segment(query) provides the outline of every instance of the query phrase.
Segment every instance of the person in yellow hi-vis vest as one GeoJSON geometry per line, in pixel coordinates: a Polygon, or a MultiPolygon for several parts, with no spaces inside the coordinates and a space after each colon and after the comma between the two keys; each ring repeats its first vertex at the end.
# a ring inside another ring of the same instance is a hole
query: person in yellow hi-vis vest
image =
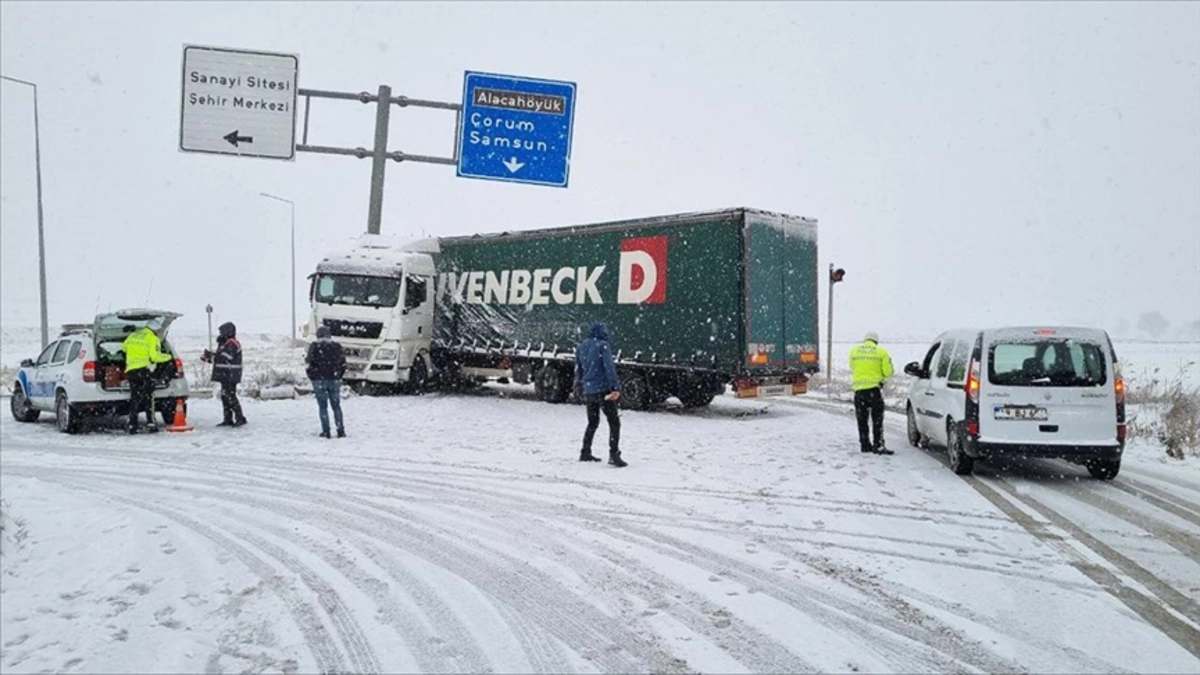
{"type": "Polygon", "coordinates": [[[881,388],[884,381],[893,375],[893,367],[890,355],[886,350],[878,345],[879,339],[874,331],[865,334],[864,342],[852,348],[849,357],[849,362],[852,374],[852,389],[854,393],[854,403],[861,451],[887,455],[895,454],[890,449],[886,448],[883,435],[884,403],[881,388]],[[868,433],[868,417],[871,417],[874,439],[873,444],[868,433]]]}
{"type": "Polygon", "coordinates": [[[159,431],[154,416],[153,396],[154,392],[154,378],[149,367],[153,364],[165,363],[172,360],[171,355],[161,352],[161,342],[157,334],[148,326],[144,325],[127,336],[123,342],[125,357],[125,373],[130,386],[131,393],[128,426],[128,434],[138,434],[138,414],[144,410],[147,417],[147,431],[153,432],[159,431]]]}

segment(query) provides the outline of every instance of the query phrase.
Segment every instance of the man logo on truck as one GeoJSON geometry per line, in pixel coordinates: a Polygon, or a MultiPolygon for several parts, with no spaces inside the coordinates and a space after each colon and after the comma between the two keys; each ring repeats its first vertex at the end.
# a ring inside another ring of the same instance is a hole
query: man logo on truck
{"type": "MultiPolygon", "coordinates": [[[[552,268],[448,272],[440,273],[438,280],[439,295],[448,295],[453,304],[565,305],[604,304],[598,285],[607,265],[552,268]]],[[[656,236],[622,240],[619,255],[619,271],[616,303],[621,304],[662,304],[666,302],[667,236],[656,236]]]]}

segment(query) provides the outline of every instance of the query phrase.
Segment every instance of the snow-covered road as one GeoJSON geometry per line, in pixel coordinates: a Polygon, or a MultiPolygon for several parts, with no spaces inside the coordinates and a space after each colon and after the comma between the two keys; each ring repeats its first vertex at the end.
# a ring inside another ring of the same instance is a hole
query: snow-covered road
{"type": "Polygon", "coordinates": [[[246,402],[249,427],[218,430],[219,404],[193,400],[191,434],[128,437],[114,431],[63,437],[48,423],[22,426],[6,416],[0,426],[0,483],[9,514],[0,598],[1,664],[5,672],[780,672],[1032,671],[1037,672],[1198,672],[1200,664],[1200,475],[1193,466],[1167,467],[1148,453],[1132,452],[1118,480],[1103,484],[1064,462],[1032,461],[1001,469],[982,464],[976,477],[961,479],[945,468],[943,453],[905,446],[899,415],[888,419],[893,457],[860,454],[846,408],[811,397],[767,404],[722,397],[707,410],[623,413],[626,469],[576,462],[583,410],[541,403],[515,385],[466,394],[346,400],[349,439],[319,440],[313,400],[246,402]]]}

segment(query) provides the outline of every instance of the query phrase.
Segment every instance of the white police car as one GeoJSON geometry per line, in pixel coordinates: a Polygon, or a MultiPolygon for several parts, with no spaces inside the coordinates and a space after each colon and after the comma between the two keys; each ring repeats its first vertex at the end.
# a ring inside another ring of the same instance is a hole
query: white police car
{"type": "MultiPolygon", "coordinates": [[[[15,419],[22,422],[35,422],[42,412],[53,412],[57,418],[57,428],[64,433],[78,433],[85,418],[129,414],[130,388],[125,376],[123,342],[127,335],[146,324],[161,337],[163,353],[175,355],[167,336],[168,327],[181,314],[153,309],[128,309],[98,315],[92,325],[64,326],[63,332],[48,344],[36,360],[24,359],[13,386],[10,408],[15,419]]],[[[181,361],[176,354],[174,361],[159,365],[155,373],[155,407],[168,425],[172,422],[177,400],[188,398],[189,389],[181,361]]]]}

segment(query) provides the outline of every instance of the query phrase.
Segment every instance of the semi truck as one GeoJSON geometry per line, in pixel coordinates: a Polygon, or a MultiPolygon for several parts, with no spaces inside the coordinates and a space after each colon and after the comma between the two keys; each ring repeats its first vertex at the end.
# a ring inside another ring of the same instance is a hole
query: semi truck
{"type": "Polygon", "coordinates": [[[625,408],[644,409],[675,397],[686,407],[705,406],[729,386],[739,398],[805,394],[809,375],[819,371],[817,221],[748,207],[552,228],[426,239],[405,243],[378,235],[362,235],[351,249],[324,257],[311,276],[309,329],[326,325],[347,354],[346,383],[360,391],[422,391],[439,384],[503,379],[534,386],[538,399],[555,403],[569,401],[574,394],[574,350],[594,321],[607,323],[625,408]]]}

